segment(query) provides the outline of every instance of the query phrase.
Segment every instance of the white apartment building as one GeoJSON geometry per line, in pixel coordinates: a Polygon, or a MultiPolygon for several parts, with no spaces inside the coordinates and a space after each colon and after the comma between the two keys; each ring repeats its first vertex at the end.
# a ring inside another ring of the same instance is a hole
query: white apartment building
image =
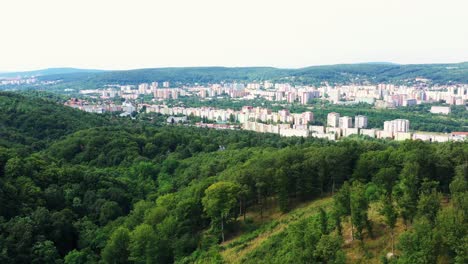
{"type": "Polygon", "coordinates": [[[430,110],[431,113],[436,114],[443,114],[447,115],[451,113],[451,111],[450,107],[446,106],[432,106],[430,110]]]}
{"type": "Polygon", "coordinates": [[[339,122],[340,114],[335,112],[332,112],[327,115],[327,126],[332,127],[339,127],[339,122]]]}
{"type": "Polygon", "coordinates": [[[352,118],[348,116],[344,116],[339,118],[339,127],[342,128],[352,128],[353,124],[352,122],[352,118]]]}
{"type": "Polygon", "coordinates": [[[409,132],[409,120],[403,119],[397,119],[395,120],[389,121],[385,121],[384,124],[384,131],[387,132],[393,133],[400,132],[409,132]]]}
{"type": "Polygon", "coordinates": [[[355,116],[355,128],[367,128],[368,123],[368,119],[367,116],[361,115],[357,115],[359,116],[355,116]]]}

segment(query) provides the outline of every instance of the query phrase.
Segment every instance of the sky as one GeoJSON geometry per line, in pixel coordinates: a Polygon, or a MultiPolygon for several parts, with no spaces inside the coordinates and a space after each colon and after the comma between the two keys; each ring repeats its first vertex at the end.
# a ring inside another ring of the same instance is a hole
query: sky
{"type": "Polygon", "coordinates": [[[107,70],[161,67],[196,66],[269,66],[287,68],[295,68],[316,65],[367,62],[391,62],[403,64],[457,62],[468,61],[468,0],[224,0],[0,0],[0,71],[16,71],[55,67],[69,67],[103,69],[107,70]]]}

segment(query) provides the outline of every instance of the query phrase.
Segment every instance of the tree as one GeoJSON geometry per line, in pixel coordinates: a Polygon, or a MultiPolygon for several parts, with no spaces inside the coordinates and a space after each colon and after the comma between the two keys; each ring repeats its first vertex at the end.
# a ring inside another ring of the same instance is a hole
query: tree
{"type": "Polygon", "coordinates": [[[408,223],[412,223],[415,216],[417,212],[417,202],[419,198],[419,192],[418,194],[419,185],[419,181],[418,177],[419,171],[419,165],[416,163],[408,162],[404,164],[404,166],[399,177],[400,179],[398,184],[394,186],[394,196],[400,213],[403,219],[405,225],[407,228],[408,223]]]}
{"type": "Polygon", "coordinates": [[[67,264],[83,264],[94,263],[98,263],[97,258],[93,253],[91,250],[87,249],[81,250],[77,250],[75,249],[71,251],[64,257],[64,263],[67,264]]]}
{"type": "Polygon", "coordinates": [[[437,182],[434,182],[425,180],[422,185],[420,197],[418,203],[418,214],[425,217],[433,224],[435,223],[436,217],[440,207],[441,194],[436,191],[437,182]]]}
{"type": "Polygon", "coordinates": [[[391,197],[393,188],[397,179],[398,175],[397,171],[394,167],[391,167],[387,168],[382,168],[377,172],[372,181],[376,184],[384,191],[384,195],[388,197],[391,197]]]}
{"type": "MultiPolygon", "coordinates": [[[[338,228],[338,232],[341,234],[342,233],[341,218],[347,216],[351,216],[350,195],[350,191],[351,187],[349,183],[350,182],[345,182],[339,191],[333,196],[334,202],[333,215],[335,219],[337,228],[338,228]]],[[[351,234],[352,240],[354,236],[353,231],[353,227],[351,224],[351,234]]]]}
{"type": "Polygon", "coordinates": [[[453,258],[453,263],[468,263],[468,226],[466,223],[468,196],[468,187],[466,179],[467,167],[463,165],[456,168],[455,176],[450,184],[450,188],[453,206],[444,208],[438,213],[436,221],[436,227],[443,243],[448,249],[449,256],[453,258]]]}
{"type": "Polygon", "coordinates": [[[467,179],[468,173],[468,165],[461,165],[456,168],[455,176],[450,185],[450,190],[452,199],[454,206],[462,211],[465,217],[468,216],[468,183],[467,179]]]}
{"type": "Polygon", "coordinates": [[[327,234],[329,233],[328,228],[328,216],[325,210],[321,207],[319,209],[319,215],[320,229],[322,234],[327,234]]]}
{"type": "Polygon", "coordinates": [[[341,237],[336,235],[331,234],[327,235],[323,234],[321,237],[316,246],[314,253],[315,258],[316,258],[318,263],[333,263],[337,264],[346,263],[346,260],[344,252],[341,249],[343,242],[341,237]]]}
{"type": "Polygon", "coordinates": [[[440,211],[437,217],[436,224],[437,232],[441,239],[441,241],[446,247],[448,252],[448,256],[451,257],[453,262],[458,264],[468,263],[468,227],[464,213],[459,209],[455,207],[447,207],[440,211]]]}
{"type": "Polygon", "coordinates": [[[61,263],[59,254],[58,253],[52,241],[46,240],[47,241],[40,242],[36,242],[34,246],[33,247],[33,258],[31,262],[31,263],[35,264],[48,263],[61,263]]]}
{"type": "Polygon", "coordinates": [[[106,201],[101,207],[100,209],[99,222],[103,225],[112,220],[113,220],[122,214],[122,211],[118,204],[114,201],[106,201]]]}
{"type": "Polygon", "coordinates": [[[158,241],[157,236],[153,229],[150,225],[145,224],[141,224],[135,228],[135,230],[131,232],[130,237],[130,246],[129,244],[130,255],[129,260],[136,264],[153,263],[158,263],[158,241]]]}
{"type": "Polygon", "coordinates": [[[387,226],[390,230],[391,240],[391,246],[392,254],[394,254],[395,243],[394,238],[394,230],[397,220],[398,214],[393,204],[392,200],[387,198],[388,199],[384,199],[383,203],[383,207],[381,208],[380,212],[384,217],[384,221],[387,226]]]}
{"type": "Polygon", "coordinates": [[[235,183],[229,182],[225,182],[221,181],[213,184],[205,190],[205,195],[202,200],[203,207],[205,212],[210,216],[213,222],[219,221],[221,225],[221,234],[222,240],[224,243],[224,224],[225,220],[228,220],[231,214],[231,210],[236,206],[237,202],[238,193],[240,189],[239,185],[235,183]]]}
{"type": "Polygon", "coordinates": [[[281,212],[288,212],[289,210],[289,199],[288,184],[291,180],[288,176],[283,168],[281,168],[276,171],[275,175],[276,181],[276,187],[278,191],[278,201],[281,212]]]}
{"type": "Polygon", "coordinates": [[[419,264],[436,263],[437,261],[439,240],[437,236],[433,231],[430,221],[424,217],[414,224],[413,229],[404,233],[400,236],[400,240],[397,248],[401,250],[401,255],[398,260],[398,263],[409,264],[419,264]]]}
{"type": "Polygon", "coordinates": [[[114,231],[107,242],[105,247],[102,252],[102,257],[105,262],[109,264],[113,264],[128,263],[129,253],[130,234],[129,230],[123,227],[119,227],[118,229],[114,231]]]}
{"type": "Polygon", "coordinates": [[[247,198],[249,197],[250,193],[249,187],[245,184],[241,186],[239,193],[239,215],[242,215],[243,217],[244,223],[246,219],[247,203],[247,198]]]}
{"type": "MultiPolygon", "coordinates": [[[[365,192],[365,185],[359,181],[354,181],[351,187],[350,192],[350,203],[352,224],[356,227],[356,236],[359,240],[363,241],[363,236],[362,232],[365,227],[369,229],[368,210],[368,202],[364,194],[365,192]]],[[[370,232],[371,230],[367,230],[370,232]]]]}

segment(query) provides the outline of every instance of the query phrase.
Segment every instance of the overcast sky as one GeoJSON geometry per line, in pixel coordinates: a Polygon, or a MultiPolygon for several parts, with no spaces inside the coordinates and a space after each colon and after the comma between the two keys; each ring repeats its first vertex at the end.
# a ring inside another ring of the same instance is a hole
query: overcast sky
{"type": "Polygon", "coordinates": [[[314,65],[363,62],[430,63],[468,61],[468,0],[226,0],[0,0],[0,71],[27,70],[50,67],[69,67],[115,69],[176,66],[254,66],[299,67],[314,65]]]}

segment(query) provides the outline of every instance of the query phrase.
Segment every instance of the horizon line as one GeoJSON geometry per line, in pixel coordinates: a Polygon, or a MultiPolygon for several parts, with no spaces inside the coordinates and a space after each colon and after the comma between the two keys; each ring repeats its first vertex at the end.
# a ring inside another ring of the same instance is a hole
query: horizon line
{"type": "Polygon", "coordinates": [[[356,65],[365,64],[405,66],[408,65],[434,65],[455,64],[459,64],[468,63],[468,59],[467,61],[452,62],[422,63],[400,63],[388,61],[376,61],[360,62],[342,63],[320,64],[314,64],[306,66],[296,67],[283,67],[260,65],[238,66],[215,65],[191,66],[166,66],[144,67],[129,68],[113,69],[108,69],[93,67],[88,68],[84,67],[64,66],[54,66],[31,69],[32,70],[0,70],[0,74],[24,73],[37,71],[57,69],[73,69],[80,70],[101,71],[105,71],[109,72],[114,71],[127,71],[149,69],[189,68],[264,68],[287,69],[302,69],[312,67],[328,66],[351,65],[356,65]]]}

